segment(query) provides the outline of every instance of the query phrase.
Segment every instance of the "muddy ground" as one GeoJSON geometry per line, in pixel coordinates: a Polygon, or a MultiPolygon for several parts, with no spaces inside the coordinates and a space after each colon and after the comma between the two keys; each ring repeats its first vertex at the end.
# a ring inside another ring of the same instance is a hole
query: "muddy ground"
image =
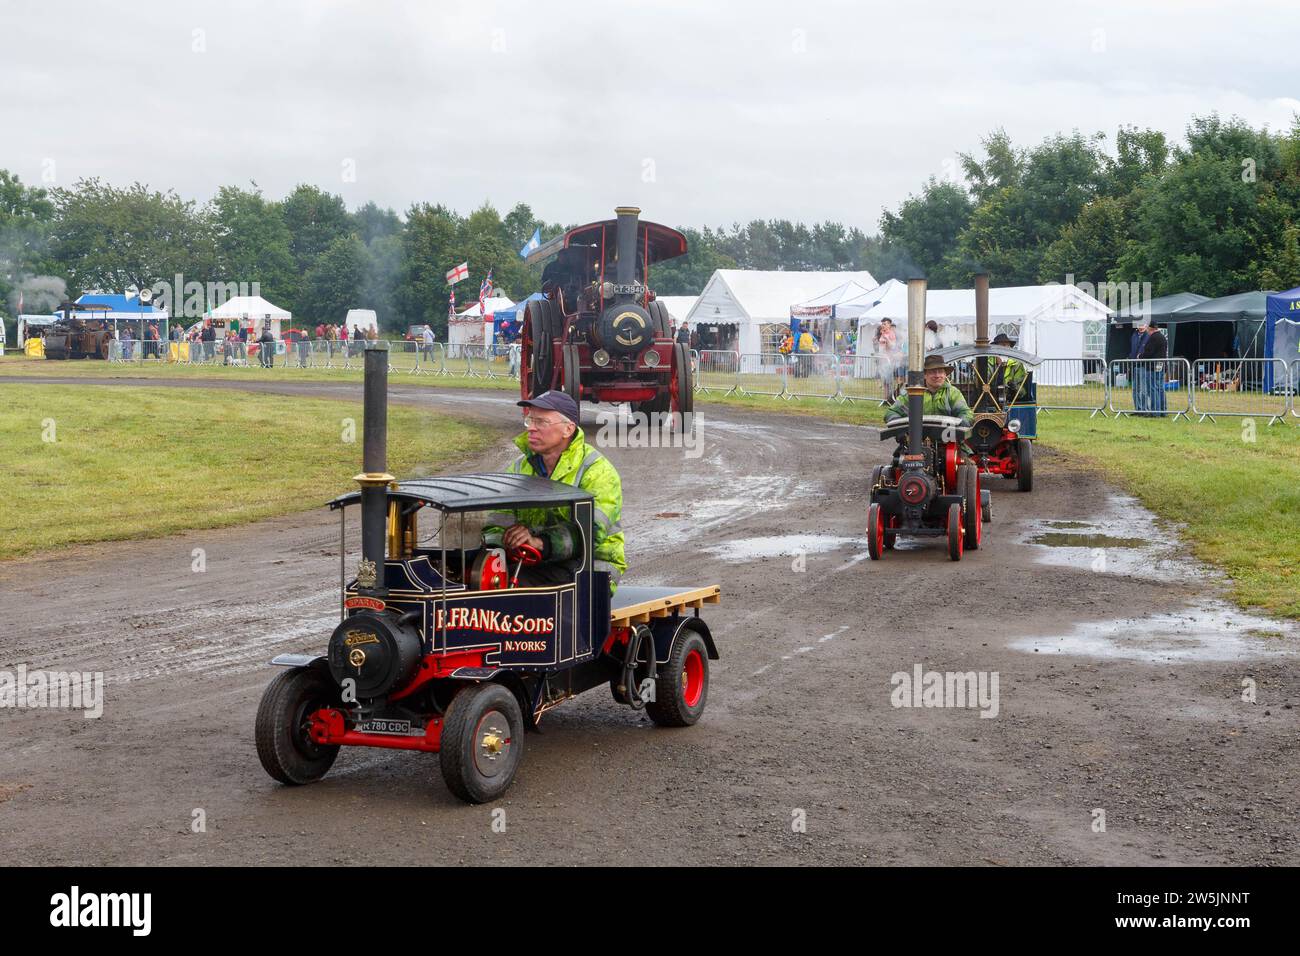
{"type": "MultiPolygon", "coordinates": [[[[705,404],[702,458],[664,449],[608,449],[623,477],[631,584],[722,584],[725,602],[706,613],[723,657],[713,665],[708,712],[696,728],[662,731],[597,690],[550,713],[528,747],[515,786],[497,806],[464,806],[445,791],[434,756],[346,749],[325,781],[302,789],[275,785],[260,768],[251,737],[255,710],[277,652],[321,651],[337,616],[337,519],[322,511],[143,543],[106,544],[0,566],[0,666],[106,672],[104,716],[37,710],[0,710],[0,847],[10,862],[79,864],[446,863],[1297,864],[1299,682],[1294,629],[1222,605],[1215,575],[1189,562],[1176,534],[1098,477],[1041,448],[1033,494],[997,485],[983,548],[954,565],[936,543],[903,548],[877,563],[865,559],[863,477],[889,450],[872,429],[705,404]],[[893,707],[891,674],[928,670],[997,673],[998,715],[985,719],[978,708],[893,707]],[[206,549],[206,572],[191,572],[192,548],[206,549]],[[1243,702],[1243,680],[1254,681],[1256,703],[1243,702]],[[493,829],[493,810],[504,808],[505,832],[493,829]],[[1040,535],[1102,535],[1078,541],[1040,535]],[[207,832],[191,830],[201,808],[207,832]]],[[[518,422],[507,394],[393,386],[393,399],[509,426],[518,422]]],[[[358,384],[267,385],[268,392],[359,398],[358,384]]],[[[514,457],[504,441],[477,466],[492,470],[514,457]]]]}

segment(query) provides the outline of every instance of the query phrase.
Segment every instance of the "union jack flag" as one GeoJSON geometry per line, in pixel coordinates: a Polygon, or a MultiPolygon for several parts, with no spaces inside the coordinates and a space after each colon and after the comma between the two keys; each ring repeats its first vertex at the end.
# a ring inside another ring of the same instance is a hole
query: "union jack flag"
{"type": "Polygon", "coordinates": [[[492,276],[492,268],[487,275],[480,288],[479,297],[480,316],[486,316],[486,300],[491,296],[493,287],[492,276]]]}
{"type": "Polygon", "coordinates": [[[455,317],[455,293],[453,288],[450,293],[449,298],[449,309],[448,313],[450,319],[455,317]]]}

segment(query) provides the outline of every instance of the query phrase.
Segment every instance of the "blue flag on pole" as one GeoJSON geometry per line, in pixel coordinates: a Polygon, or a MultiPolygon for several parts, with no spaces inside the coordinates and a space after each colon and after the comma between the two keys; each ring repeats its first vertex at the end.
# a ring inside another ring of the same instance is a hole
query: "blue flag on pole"
{"type": "Polygon", "coordinates": [[[540,227],[535,230],[533,235],[527,243],[523,246],[519,252],[520,256],[525,258],[533,251],[540,247],[540,227]]]}

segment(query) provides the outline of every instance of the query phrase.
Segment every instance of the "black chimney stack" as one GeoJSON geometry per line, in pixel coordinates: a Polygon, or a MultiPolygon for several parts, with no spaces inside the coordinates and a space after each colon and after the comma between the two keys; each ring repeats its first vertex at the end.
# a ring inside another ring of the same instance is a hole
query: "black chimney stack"
{"type": "Polygon", "coordinates": [[[636,207],[617,207],[616,248],[617,261],[615,276],[616,283],[621,286],[631,286],[636,280],[636,258],[640,209],[636,207]]]}
{"type": "Polygon", "coordinates": [[[362,556],[363,562],[357,578],[358,590],[374,594],[383,593],[387,512],[387,485],[395,479],[386,468],[387,382],[389,360],[387,342],[368,342],[364,351],[363,419],[363,472],[354,478],[361,486],[362,556]]]}

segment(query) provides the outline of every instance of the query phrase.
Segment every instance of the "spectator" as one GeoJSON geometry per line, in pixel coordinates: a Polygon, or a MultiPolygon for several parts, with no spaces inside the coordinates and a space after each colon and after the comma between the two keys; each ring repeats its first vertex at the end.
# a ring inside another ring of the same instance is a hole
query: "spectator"
{"type": "Polygon", "coordinates": [[[683,321],[677,332],[676,343],[690,346],[691,334],[687,321],[683,321]]]}
{"type": "Polygon", "coordinates": [[[431,327],[429,325],[425,325],[422,332],[422,350],[425,362],[431,362],[433,357],[435,340],[431,327]]]}
{"type": "Polygon", "coordinates": [[[939,328],[935,320],[930,320],[926,322],[924,335],[925,349],[926,354],[941,348],[941,341],[939,332],[939,328]]]}
{"type": "Polygon", "coordinates": [[[261,333],[258,340],[259,344],[259,364],[264,368],[273,368],[275,340],[269,324],[263,324],[261,333]]]}
{"type": "Polygon", "coordinates": [[[897,334],[891,319],[883,317],[873,336],[874,353],[876,357],[877,371],[884,393],[884,401],[891,404],[895,398],[895,369],[898,358],[897,334]]]}
{"type": "Polygon", "coordinates": [[[1146,325],[1135,326],[1130,343],[1129,359],[1136,360],[1129,366],[1134,410],[1140,414],[1148,410],[1147,370],[1145,366],[1136,361],[1141,356],[1145,342],[1150,330],[1146,325]]]}
{"type": "Polygon", "coordinates": [[[202,330],[200,334],[200,339],[203,345],[203,355],[204,361],[213,361],[215,347],[216,331],[212,324],[212,320],[209,317],[205,322],[202,330]]]}
{"type": "Polygon", "coordinates": [[[1146,377],[1147,395],[1146,414],[1163,416],[1167,410],[1165,390],[1165,366],[1164,361],[1168,356],[1168,344],[1166,336],[1157,326],[1152,325],[1146,337],[1139,357],[1147,361],[1148,367],[1146,377]]]}

